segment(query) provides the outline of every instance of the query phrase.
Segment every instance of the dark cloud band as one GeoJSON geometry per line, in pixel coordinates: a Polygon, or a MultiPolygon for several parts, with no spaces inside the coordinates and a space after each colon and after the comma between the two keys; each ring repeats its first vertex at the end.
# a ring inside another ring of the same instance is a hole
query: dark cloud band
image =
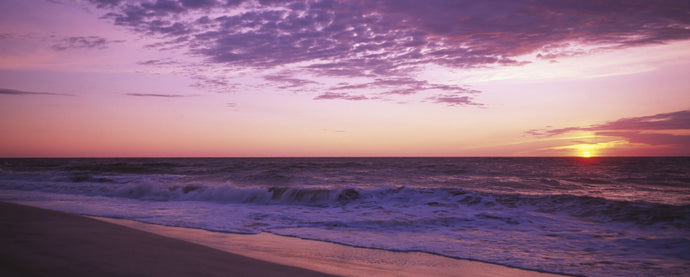
{"type": "Polygon", "coordinates": [[[46,92],[42,92],[24,91],[20,90],[8,89],[0,88],[0,95],[38,95],[59,96],[75,96],[72,94],[62,93],[46,92]]]}
{"type": "Polygon", "coordinates": [[[675,112],[658,114],[649,116],[626,118],[606,123],[581,127],[572,127],[552,129],[545,129],[531,130],[526,132],[532,135],[544,137],[551,137],[577,131],[593,131],[595,136],[608,137],[618,137],[632,143],[641,143],[651,145],[674,145],[683,150],[683,153],[690,151],[690,135],[680,134],[673,134],[674,131],[690,132],[690,110],[684,110],[675,112]]]}

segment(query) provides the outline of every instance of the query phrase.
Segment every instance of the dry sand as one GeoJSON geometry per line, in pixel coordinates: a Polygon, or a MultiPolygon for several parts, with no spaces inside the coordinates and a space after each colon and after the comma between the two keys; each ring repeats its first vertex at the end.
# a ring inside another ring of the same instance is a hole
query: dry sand
{"type": "Polygon", "coordinates": [[[328,276],[327,274],[348,276],[561,276],[480,262],[450,258],[418,252],[396,252],[352,247],[330,243],[279,236],[265,233],[254,235],[229,234],[195,229],[154,225],[127,220],[106,218],[90,218],[58,212],[0,202],[0,243],[0,275],[5,276],[328,276]]]}

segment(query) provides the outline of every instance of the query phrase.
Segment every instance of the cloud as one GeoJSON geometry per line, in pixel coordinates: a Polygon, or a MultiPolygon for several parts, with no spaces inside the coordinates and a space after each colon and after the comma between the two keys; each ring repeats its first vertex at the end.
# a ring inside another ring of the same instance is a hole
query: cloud
{"type": "Polygon", "coordinates": [[[470,89],[456,85],[434,84],[424,80],[419,80],[409,77],[390,77],[388,78],[377,78],[371,82],[355,84],[343,83],[330,88],[330,90],[359,90],[363,89],[372,90],[380,90],[382,95],[409,95],[431,91],[440,91],[458,94],[466,94],[479,93],[479,91],[470,89]]]}
{"type": "Polygon", "coordinates": [[[446,104],[450,106],[464,106],[468,105],[473,106],[482,106],[482,104],[473,102],[471,97],[466,96],[450,95],[438,95],[427,98],[434,103],[439,103],[446,104]]]}
{"type": "Polygon", "coordinates": [[[174,65],[178,63],[174,61],[169,59],[155,59],[151,60],[148,60],[137,63],[141,65],[153,66],[170,65],[174,65]]]}
{"type": "Polygon", "coordinates": [[[620,119],[609,123],[598,125],[594,125],[591,129],[608,130],[685,130],[690,129],[690,110],[684,110],[675,112],[658,114],[650,116],[620,119]]]}
{"type": "Polygon", "coordinates": [[[619,137],[624,139],[631,143],[641,143],[651,145],[682,145],[690,148],[690,135],[679,135],[667,134],[651,133],[629,132],[597,132],[594,134],[598,136],[613,137],[619,137]]]}
{"type": "Polygon", "coordinates": [[[527,131],[527,133],[536,136],[547,137],[551,137],[577,131],[592,131],[596,137],[616,137],[621,138],[630,143],[638,143],[650,145],[673,145],[679,147],[678,149],[684,153],[690,153],[690,135],[684,135],[690,131],[690,110],[684,110],[668,113],[664,113],[648,116],[625,118],[601,124],[592,125],[581,127],[572,127],[553,129],[540,129],[527,131]]]}
{"type": "Polygon", "coordinates": [[[225,103],[224,107],[228,108],[232,111],[235,111],[233,112],[239,111],[238,106],[238,104],[233,102],[228,102],[226,103],[225,103]]]}
{"type": "Polygon", "coordinates": [[[71,37],[65,38],[54,44],[51,48],[58,51],[62,51],[72,49],[103,49],[107,48],[107,45],[113,43],[120,43],[124,41],[118,40],[114,41],[105,39],[101,37],[95,36],[75,36],[71,37]]]}
{"type": "MultiPolygon", "coordinates": [[[[171,0],[137,1],[91,0],[94,5],[108,11],[104,18],[139,33],[159,38],[162,42],[151,45],[160,49],[183,49],[211,64],[233,68],[264,70],[290,68],[293,75],[269,75],[263,78],[281,88],[317,85],[294,76],[316,76],[342,78],[368,78],[369,84],[356,84],[349,88],[365,95],[365,88],[386,86],[376,80],[412,78],[408,82],[388,90],[388,95],[407,95],[417,93],[435,94],[434,90],[455,90],[454,94],[471,93],[458,86],[425,83],[416,74],[423,66],[432,64],[455,68],[469,68],[493,66],[519,66],[528,62],[519,58],[523,54],[554,61],[561,57],[584,55],[598,49],[618,49],[690,39],[690,21],[687,0],[668,0],[628,1],[624,0],[594,1],[566,0],[556,1],[500,0],[490,2],[449,0],[343,1],[322,0],[308,1],[271,1],[171,0]]],[[[466,96],[436,97],[440,103],[465,103],[466,96]]]]}
{"type": "Polygon", "coordinates": [[[314,81],[303,79],[296,78],[292,77],[292,74],[288,73],[278,73],[276,74],[265,75],[263,78],[268,81],[281,84],[277,87],[281,89],[291,88],[302,87],[306,85],[313,84],[320,84],[314,81]]]}
{"type": "Polygon", "coordinates": [[[88,1],[94,4],[98,7],[101,8],[114,7],[118,5],[123,1],[121,0],[90,0],[88,1]]]}
{"type": "Polygon", "coordinates": [[[353,101],[368,100],[369,98],[365,96],[361,95],[352,95],[345,93],[338,93],[329,92],[322,94],[314,98],[316,100],[337,100],[335,99],[344,100],[351,100],[353,101]]]}
{"type": "Polygon", "coordinates": [[[0,95],[39,95],[60,96],[75,96],[72,94],[63,93],[43,92],[39,92],[25,91],[10,89],[0,88],[0,95]]]}
{"type": "Polygon", "coordinates": [[[189,95],[169,94],[165,94],[147,93],[128,93],[124,95],[138,97],[153,97],[172,98],[186,97],[195,96],[193,95],[189,95]]]}
{"type": "Polygon", "coordinates": [[[539,129],[526,131],[528,133],[537,136],[552,136],[559,135],[574,131],[638,131],[681,130],[690,130],[690,110],[685,110],[668,113],[664,113],[648,116],[629,118],[625,118],[602,124],[592,125],[584,127],[572,127],[552,129],[539,129]]]}

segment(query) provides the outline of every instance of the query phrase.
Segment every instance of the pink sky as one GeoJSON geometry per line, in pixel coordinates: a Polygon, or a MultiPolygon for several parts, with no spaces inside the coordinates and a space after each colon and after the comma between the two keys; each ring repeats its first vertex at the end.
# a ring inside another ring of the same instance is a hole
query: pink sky
{"type": "Polygon", "coordinates": [[[518,1],[368,1],[116,0],[7,0],[0,3],[0,157],[261,156],[635,156],[690,155],[690,4],[686,1],[518,1]]]}

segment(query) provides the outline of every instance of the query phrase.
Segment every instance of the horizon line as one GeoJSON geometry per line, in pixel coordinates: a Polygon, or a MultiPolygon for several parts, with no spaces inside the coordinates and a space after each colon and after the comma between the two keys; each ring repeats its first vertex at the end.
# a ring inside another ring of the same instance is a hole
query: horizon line
{"type": "Polygon", "coordinates": [[[690,156],[686,155],[648,156],[596,156],[586,157],[573,155],[571,156],[49,156],[41,157],[37,156],[25,157],[0,157],[0,159],[303,159],[336,159],[359,158],[379,159],[396,158],[574,158],[587,159],[610,158],[690,158],[690,156]]]}

